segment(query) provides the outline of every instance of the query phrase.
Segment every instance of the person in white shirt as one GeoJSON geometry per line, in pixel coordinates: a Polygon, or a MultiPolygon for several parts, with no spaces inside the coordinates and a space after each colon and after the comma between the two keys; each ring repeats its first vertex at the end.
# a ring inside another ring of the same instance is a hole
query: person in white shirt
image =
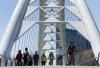
{"type": "Polygon", "coordinates": [[[57,60],[57,65],[62,65],[63,56],[64,54],[64,50],[62,50],[62,46],[60,46],[59,49],[56,50],[57,60]]]}

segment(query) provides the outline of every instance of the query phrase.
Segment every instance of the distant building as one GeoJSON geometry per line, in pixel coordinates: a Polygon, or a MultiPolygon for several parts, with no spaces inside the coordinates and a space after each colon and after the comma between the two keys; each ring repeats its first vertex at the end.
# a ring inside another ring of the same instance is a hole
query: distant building
{"type": "MultiPolygon", "coordinates": [[[[91,49],[91,45],[90,45],[89,41],[88,41],[79,33],[75,30],[69,29],[65,29],[66,35],[66,49],[69,45],[70,41],[72,41],[73,40],[78,51],[78,52],[82,52],[88,49],[91,49]]],[[[56,47],[57,49],[60,45],[56,43],[57,46],[56,47]]],[[[56,39],[59,39],[60,40],[58,35],[57,37],[56,35],[56,39]]]]}
{"type": "MultiPolygon", "coordinates": [[[[66,49],[68,48],[70,41],[72,41],[73,40],[76,47],[78,51],[75,55],[76,60],[75,58],[75,64],[78,64],[82,62],[87,60],[85,56],[87,55],[84,55],[84,52],[89,51],[87,50],[91,51],[92,54],[93,52],[89,41],[85,39],[82,35],[75,30],[71,29],[66,29],[68,28],[65,29],[66,35],[66,49]],[[81,59],[81,57],[82,57],[82,58],[81,59]]],[[[92,55],[92,56],[87,59],[89,59],[94,57],[94,55],[92,55]]],[[[55,44],[58,46],[56,46],[57,48],[61,45],[57,44],[55,44]]],[[[57,37],[56,35],[56,39],[59,39],[58,35],[57,37]]],[[[66,52],[67,52],[68,51],[66,51],[66,52]]],[[[66,55],[66,57],[67,57],[67,56],[66,55]]],[[[67,62],[67,59],[66,60],[67,62]]],[[[57,61],[56,60],[56,62],[57,62],[57,61]]]]}
{"type": "Polygon", "coordinates": [[[66,45],[67,43],[66,47],[68,47],[71,40],[73,40],[78,51],[81,52],[82,52],[88,49],[91,49],[91,45],[90,45],[89,41],[88,41],[80,34],[75,30],[68,29],[64,30],[66,31],[66,45]]]}

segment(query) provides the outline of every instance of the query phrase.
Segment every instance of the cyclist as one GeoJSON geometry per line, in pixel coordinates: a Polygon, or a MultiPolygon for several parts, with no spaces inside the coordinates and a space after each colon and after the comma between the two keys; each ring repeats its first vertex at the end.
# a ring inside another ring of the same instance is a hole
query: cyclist
{"type": "Polygon", "coordinates": [[[69,66],[70,65],[74,65],[74,60],[75,60],[74,56],[74,52],[78,51],[77,50],[74,44],[74,41],[71,41],[67,51],[68,61],[69,66]]]}

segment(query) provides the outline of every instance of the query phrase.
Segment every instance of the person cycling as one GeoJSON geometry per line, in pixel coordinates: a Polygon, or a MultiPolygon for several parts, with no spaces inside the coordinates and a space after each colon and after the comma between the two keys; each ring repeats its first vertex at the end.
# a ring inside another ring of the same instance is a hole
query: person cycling
{"type": "Polygon", "coordinates": [[[75,60],[74,56],[74,52],[78,51],[77,50],[74,44],[74,41],[71,41],[67,51],[68,61],[69,66],[70,65],[74,65],[74,60],[75,60]]]}

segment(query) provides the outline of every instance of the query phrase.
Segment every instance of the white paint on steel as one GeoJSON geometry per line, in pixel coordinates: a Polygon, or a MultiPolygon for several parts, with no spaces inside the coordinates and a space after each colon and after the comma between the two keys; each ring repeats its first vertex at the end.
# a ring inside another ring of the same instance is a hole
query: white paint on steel
{"type": "Polygon", "coordinates": [[[100,37],[99,32],[97,28],[94,20],[93,19],[91,14],[85,1],[86,0],[76,0],[77,5],[80,11],[82,18],[84,22],[85,28],[87,32],[89,38],[93,51],[95,55],[95,57],[97,57],[99,52],[100,52],[100,37]]]}
{"type": "Polygon", "coordinates": [[[36,1],[37,0],[30,0],[30,4],[36,1]]]}
{"type": "Polygon", "coordinates": [[[57,7],[57,5],[52,2],[48,5],[46,6],[48,7],[57,7]]]}
{"type": "Polygon", "coordinates": [[[44,7],[38,7],[45,12],[47,14],[51,16],[52,15],[43,8],[44,7]]]}
{"type": "Polygon", "coordinates": [[[81,21],[77,23],[73,22],[75,23],[71,22],[68,22],[71,26],[75,28],[79,33],[83,35],[83,37],[87,39],[89,42],[89,38],[88,38],[86,30],[84,29],[84,25],[82,21],[81,21]]]}
{"type": "Polygon", "coordinates": [[[58,8],[59,10],[53,14],[53,16],[55,15],[64,9],[64,7],[55,7],[58,8]],[[59,8],[60,8],[60,9],[59,8]]]}
{"type": "Polygon", "coordinates": [[[75,15],[80,19],[81,19],[80,13],[79,12],[77,8],[77,6],[66,6],[65,8],[71,12],[71,13],[75,15]]]}
{"type": "Polygon", "coordinates": [[[74,4],[76,4],[75,1],[76,0],[68,0],[74,4]]]}
{"type": "Polygon", "coordinates": [[[39,7],[28,6],[25,16],[25,18],[30,15],[30,14],[35,12],[38,8],[39,7]]]}
{"type": "MultiPolygon", "coordinates": [[[[70,1],[76,5],[77,6],[72,6],[70,7],[66,6],[59,6],[55,4],[52,1],[49,5],[45,6],[40,6],[39,9],[41,9],[50,16],[46,21],[37,21],[36,23],[42,23],[40,24],[49,23],[54,23],[52,24],[57,23],[55,24],[60,23],[69,23],[71,25],[78,31],[86,38],[90,41],[93,51],[95,55],[95,57],[97,57],[99,52],[100,52],[100,39],[99,32],[97,28],[90,12],[87,5],[86,4],[85,0],[68,0],[70,1]],[[50,8],[59,7],[57,8],[61,7],[57,13],[56,11],[56,14],[62,10],[63,8],[64,7],[68,10],[70,11],[83,21],[83,22],[76,21],[76,22],[80,22],[79,23],[75,23],[75,21],[62,21],[57,20],[54,16],[47,12],[44,8],[49,8],[52,7],[50,8]]],[[[27,24],[29,23],[24,21],[23,24],[22,23],[22,19],[24,16],[26,10],[26,14],[25,17],[26,17],[37,9],[38,8],[33,7],[35,8],[31,7],[28,7],[27,12],[26,9],[27,5],[29,2],[30,1],[30,3],[34,2],[36,0],[30,0],[32,1],[28,0],[19,0],[18,4],[9,22],[6,30],[0,44],[0,54],[2,54],[3,56],[4,52],[7,52],[9,54],[11,50],[13,44],[17,35],[19,34],[19,30],[20,30],[19,28],[21,28],[21,30],[20,35],[18,36],[20,36],[28,30],[31,26],[35,24],[35,22],[36,21],[32,22],[34,21],[31,21],[31,24],[27,24]],[[21,24],[22,25],[22,29],[21,26],[21,24]]],[[[52,40],[55,41],[63,41],[61,40],[52,40]]],[[[40,35],[43,36],[43,34],[40,35]]],[[[43,44],[45,44],[44,42],[43,44]]]]}
{"type": "Polygon", "coordinates": [[[29,30],[36,22],[32,21],[23,21],[22,23],[21,30],[19,36],[20,37],[21,36],[29,30]]]}
{"type": "Polygon", "coordinates": [[[19,28],[20,28],[22,18],[25,12],[26,7],[28,3],[30,0],[19,0],[19,1],[13,14],[9,22],[5,32],[1,41],[0,48],[0,54],[2,54],[3,55],[6,51],[7,55],[8,53],[9,55],[12,47],[17,34],[19,33],[17,33],[19,28]]]}
{"type": "Polygon", "coordinates": [[[52,16],[48,18],[45,22],[58,22],[58,20],[54,17],[52,16]]]}

